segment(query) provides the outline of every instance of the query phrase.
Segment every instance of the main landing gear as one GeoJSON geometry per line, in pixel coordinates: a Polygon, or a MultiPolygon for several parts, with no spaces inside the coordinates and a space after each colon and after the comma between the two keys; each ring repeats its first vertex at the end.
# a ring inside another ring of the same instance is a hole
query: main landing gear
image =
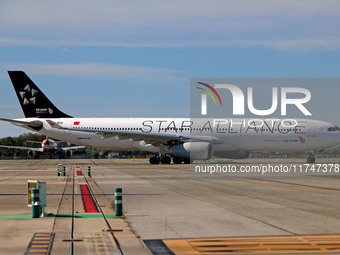
{"type": "Polygon", "coordinates": [[[309,156],[307,158],[307,163],[315,163],[315,154],[314,150],[312,150],[309,152],[309,156]]]}
{"type": "Polygon", "coordinates": [[[165,164],[170,164],[171,162],[171,157],[169,156],[159,155],[161,156],[155,156],[150,158],[149,160],[150,164],[160,164],[158,163],[165,164]]]}
{"type": "MultiPolygon", "coordinates": [[[[171,157],[169,156],[161,155],[159,156],[154,156],[149,159],[150,164],[160,164],[158,163],[165,164],[170,164],[171,162],[171,157]]],[[[180,163],[184,162],[184,164],[188,164],[192,163],[191,159],[189,158],[182,159],[177,157],[174,157],[172,160],[174,164],[182,164],[180,163]]]]}

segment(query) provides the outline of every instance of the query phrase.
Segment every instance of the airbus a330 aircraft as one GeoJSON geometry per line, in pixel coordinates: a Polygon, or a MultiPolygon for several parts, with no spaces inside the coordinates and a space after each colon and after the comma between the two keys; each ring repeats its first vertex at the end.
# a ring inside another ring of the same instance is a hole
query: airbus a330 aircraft
{"type": "Polygon", "coordinates": [[[26,118],[14,119],[0,119],[30,130],[38,132],[44,135],[75,144],[102,149],[119,150],[139,150],[159,153],[159,156],[150,158],[150,164],[169,164],[171,160],[175,163],[190,163],[194,160],[206,160],[214,156],[226,158],[242,159],[249,157],[249,151],[309,151],[308,163],[315,163],[314,151],[340,144],[340,129],[332,124],[322,121],[307,119],[297,119],[290,121],[279,119],[256,120],[244,119],[225,119],[221,120],[209,119],[169,118],[75,118],[64,113],[54,106],[42,92],[29,78],[23,71],[9,71],[9,75],[26,118]],[[295,122],[293,127],[291,122],[295,122]]]}
{"type": "Polygon", "coordinates": [[[87,146],[76,146],[68,147],[58,148],[57,143],[53,140],[46,137],[46,139],[45,140],[41,142],[41,147],[39,148],[30,147],[14,146],[8,146],[0,145],[0,147],[5,148],[13,149],[28,150],[27,154],[28,154],[29,157],[34,157],[35,159],[39,159],[39,156],[43,154],[47,154],[51,156],[51,158],[53,154],[58,154],[60,158],[64,158],[66,154],[68,157],[72,155],[72,150],[75,149],[85,148],[87,146]]]}

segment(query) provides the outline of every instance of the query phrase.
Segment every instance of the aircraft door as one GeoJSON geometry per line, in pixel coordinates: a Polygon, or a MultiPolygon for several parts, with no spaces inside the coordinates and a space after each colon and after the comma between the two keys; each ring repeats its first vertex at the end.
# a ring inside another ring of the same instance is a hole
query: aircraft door
{"type": "Polygon", "coordinates": [[[316,128],[316,124],[312,123],[310,124],[308,124],[307,137],[314,137],[316,136],[315,131],[316,128]]]}

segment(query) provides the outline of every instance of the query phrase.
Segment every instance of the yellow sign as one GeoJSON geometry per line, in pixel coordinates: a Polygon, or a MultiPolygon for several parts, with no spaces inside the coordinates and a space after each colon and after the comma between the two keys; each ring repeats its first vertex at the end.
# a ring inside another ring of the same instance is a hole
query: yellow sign
{"type": "Polygon", "coordinates": [[[33,188],[37,188],[38,184],[38,181],[34,180],[28,180],[27,183],[27,190],[28,206],[30,207],[32,206],[31,201],[31,196],[32,190],[33,188]]]}

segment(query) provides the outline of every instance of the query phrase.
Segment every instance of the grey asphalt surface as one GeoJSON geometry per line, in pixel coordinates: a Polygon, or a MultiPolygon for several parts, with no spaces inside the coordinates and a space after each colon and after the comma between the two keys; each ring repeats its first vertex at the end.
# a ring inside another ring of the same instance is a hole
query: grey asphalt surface
{"type": "MultiPolygon", "coordinates": [[[[189,165],[150,165],[147,159],[114,159],[86,160],[71,159],[67,160],[42,160],[0,161],[0,242],[0,254],[23,254],[34,233],[41,232],[54,232],[56,236],[51,254],[64,254],[70,246],[61,240],[69,237],[70,223],[68,219],[55,218],[35,219],[24,218],[18,219],[6,219],[2,215],[29,215],[31,210],[27,206],[26,188],[27,180],[34,179],[47,182],[48,204],[46,211],[50,213],[69,213],[70,206],[68,194],[72,191],[71,183],[66,184],[64,179],[56,176],[56,167],[58,163],[69,165],[82,165],[85,170],[89,164],[92,168],[91,185],[103,209],[108,214],[113,214],[114,188],[119,187],[123,188],[123,208],[125,219],[108,219],[113,228],[125,230],[115,234],[129,254],[148,254],[141,241],[153,239],[254,236],[340,234],[340,177],[338,173],[328,176],[310,176],[306,178],[256,178],[252,176],[240,178],[230,178],[226,176],[219,178],[192,178],[189,165]],[[64,189],[67,194],[63,196],[64,189]]],[[[97,246],[104,243],[108,253],[116,252],[115,246],[105,232],[106,226],[101,219],[76,219],[75,235],[85,241],[81,244],[77,244],[78,252],[90,254],[94,252],[97,246]]],[[[235,166],[261,164],[304,164],[304,159],[248,159],[224,161],[235,166]]],[[[338,164],[339,159],[323,159],[317,163],[338,164]]],[[[80,212],[83,208],[79,195],[76,204],[76,210],[80,212]]],[[[83,183],[83,177],[76,177],[76,185],[83,183]]],[[[80,192],[76,187],[76,193],[80,192]]]]}
{"type": "MultiPolygon", "coordinates": [[[[186,165],[150,165],[144,160],[137,159],[128,161],[120,160],[108,163],[102,162],[95,167],[93,178],[106,195],[112,193],[112,185],[122,187],[124,195],[124,213],[131,226],[142,239],[165,238],[239,236],[277,235],[337,234],[340,232],[340,173],[325,177],[293,178],[230,179],[226,178],[199,179],[190,177],[190,167],[186,165]]],[[[250,165],[261,162],[276,164],[305,164],[304,159],[252,160],[254,159],[228,161],[237,165],[244,164],[250,165]]],[[[337,164],[339,159],[328,159],[320,162],[337,164]]],[[[113,195],[108,195],[109,199],[113,199],[113,195]]]]}

